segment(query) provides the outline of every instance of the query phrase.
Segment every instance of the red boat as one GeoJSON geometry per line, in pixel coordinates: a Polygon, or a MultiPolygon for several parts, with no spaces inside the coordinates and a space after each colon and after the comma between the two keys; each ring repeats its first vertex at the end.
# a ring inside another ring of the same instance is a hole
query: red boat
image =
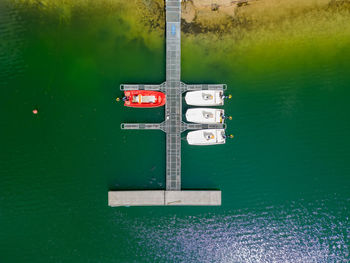
{"type": "Polygon", "coordinates": [[[164,93],[156,91],[144,90],[130,90],[128,91],[124,91],[124,96],[125,96],[123,100],[125,101],[124,106],[133,107],[149,108],[154,107],[159,107],[164,105],[166,101],[166,96],[164,93]]]}

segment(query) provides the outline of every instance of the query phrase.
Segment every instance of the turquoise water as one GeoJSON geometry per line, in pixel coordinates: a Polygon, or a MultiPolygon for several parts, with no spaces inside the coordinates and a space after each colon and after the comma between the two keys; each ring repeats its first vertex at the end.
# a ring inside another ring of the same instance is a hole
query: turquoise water
{"type": "MultiPolygon", "coordinates": [[[[34,10],[7,5],[0,3],[0,84],[1,88],[0,229],[0,262],[349,262],[350,149],[349,92],[350,46],[339,44],[330,56],[320,54],[317,47],[308,51],[308,56],[285,56],[279,52],[251,56],[232,53],[215,57],[209,43],[202,46],[183,45],[183,81],[187,83],[226,83],[233,98],[224,108],[234,119],[228,123],[228,131],[236,136],[228,144],[212,147],[192,147],[183,142],[182,153],[182,188],[187,189],[222,189],[222,207],[149,207],[111,208],[107,206],[107,192],[111,189],[163,189],[165,185],[165,135],[157,131],[120,131],[120,122],[158,122],[164,118],[163,109],[128,109],[115,102],[115,97],[120,95],[119,83],[160,83],[164,80],[165,54],[162,38],[153,46],[137,35],[128,37],[135,30],[115,13],[115,19],[105,16],[99,8],[94,11],[75,10],[68,23],[34,10]],[[34,108],[38,109],[38,115],[31,114],[34,108]]],[[[190,36],[183,35],[184,44],[190,36]]]]}

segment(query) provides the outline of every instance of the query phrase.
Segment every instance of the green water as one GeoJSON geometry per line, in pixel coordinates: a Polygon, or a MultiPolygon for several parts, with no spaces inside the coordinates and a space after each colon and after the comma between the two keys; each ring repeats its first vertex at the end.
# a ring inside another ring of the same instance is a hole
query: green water
{"type": "Polygon", "coordinates": [[[152,42],[138,35],[138,31],[122,19],[128,11],[114,11],[112,18],[99,9],[95,11],[74,10],[68,22],[32,9],[5,4],[3,0],[0,5],[0,68],[1,104],[0,133],[0,262],[294,262],[349,262],[350,211],[350,121],[349,117],[350,47],[345,37],[332,42],[329,37],[292,48],[282,43],[279,49],[250,46],[243,52],[235,51],[234,42],[226,39],[225,50],[232,44],[232,52],[220,53],[216,48],[218,43],[207,41],[199,44],[192,40],[198,36],[183,35],[182,80],[187,83],[226,83],[233,98],[224,108],[234,119],[228,123],[228,132],[235,134],[235,139],[223,145],[212,147],[191,147],[183,140],[182,155],[182,188],[187,189],[222,189],[222,207],[179,207],[111,208],[107,206],[107,191],[122,189],[163,189],[165,185],[165,135],[157,131],[120,131],[120,122],[158,122],[164,118],[163,109],[149,109],[145,110],[124,108],[113,99],[121,94],[118,86],[122,83],[162,83],[165,77],[165,59],[164,38],[155,36],[152,42]],[[323,52],[330,44],[339,43],[329,52],[323,52]],[[36,107],[38,115],[31,114],[36,107]]]}

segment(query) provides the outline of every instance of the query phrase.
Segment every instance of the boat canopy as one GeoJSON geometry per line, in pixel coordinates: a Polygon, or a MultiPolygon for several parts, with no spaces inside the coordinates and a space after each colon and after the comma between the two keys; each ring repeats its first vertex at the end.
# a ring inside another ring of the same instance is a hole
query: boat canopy
{"type": "Polygon", "coordinates": [[[224,110],[223,109],[203,108],[191,108],[186,111],[186,117],[187,121],[197,123],[205,124],[222,123],[224,122],[223,118],[224,114],[224,110]]]}
{"type": "Polygon", "coordinates": [[[225,135],[225,130],[223,129],[206,129],[202,130],[192,131],[187,134],[187,140],[190,145],[209,145],[224,144],[226,136],[225,135]]]}
{"type": "Polygon", "coordinates": [[[223,93],[223,91],[217,90],[202,90],[200,91],[191,91],[186,93],[185,100],[188,105],[199,106],[219,106],[224,104],[223,93]]]}

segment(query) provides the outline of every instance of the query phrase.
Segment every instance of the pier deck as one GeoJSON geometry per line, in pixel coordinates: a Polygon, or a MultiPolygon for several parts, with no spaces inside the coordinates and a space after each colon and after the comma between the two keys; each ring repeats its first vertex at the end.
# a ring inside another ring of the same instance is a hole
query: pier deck
{"type": "Polygon", "coordinates": [[[186,130],[207,129],[216,129],[227,128],[222,124],[198,124],[186,123],[182,121],[182,94],[187,91],[204,90],[226,90],[226,84],[199,84],[187,85],[181,82],[180,78],[181,72],[181,0],[166,0],[166,81],[161,84],[121,84],[120,90],[158,90],[166,93],[165,116],[165,120],[161,123],[122,123],[121,128],[126,130],[135,129],[140,129],[151,130],[158,129],[166,132],[166,191],[109,191],[109,206],[132,205],[172,205],[221,205],[221,191],[181,191],[181,133],[186,130]],[[164,192],[164,196],[168,196],[169,202],[166,197],[163,198],[160,192],[164,192]]]}
{"type": "Polygon", "coordinates": [[[221,191],[175,191],[153,190],[149,190],[147,191],[110,191],[108,195],[109,200],[108,204],[113,207],[122,206],[178,206],[185,205],[208,206],[216,206],[221,205],[221,191]]]}

